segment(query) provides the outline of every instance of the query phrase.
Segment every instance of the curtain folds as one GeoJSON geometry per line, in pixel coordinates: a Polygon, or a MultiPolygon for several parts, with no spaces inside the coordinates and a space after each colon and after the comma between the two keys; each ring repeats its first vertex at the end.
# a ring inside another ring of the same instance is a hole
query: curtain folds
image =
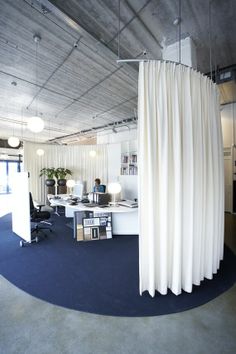
{"type": "Polygon", "coordinates": [[[162,294],[166,294],[169,288],[176,295],[180,294],[182,289],[191,293],[193,284],[198,285],[205,278],[211,279],[218,269],[223,255],[224,217],[224,185],[223,150],[218,93],[216,86],[206,77],[188,67],[172,63],[151,61],[140,63],[139,72],[139,96],[138,109],[139,113],[138,130],[138,146],[139,168],[138,184],[139,190],[139,256],[140,294],[147,290],[153,297],[156,290],[162,294]]]}
{"type": "Polygon", "coordinates": [[[91,191],[94,184],[94,178],[100,178],[103,184],[107,184],[107,173],[108,169],[107,158],[107,145],[92,145],[64,146],[56,145],[36,144],[28,142],[24,142],[24,170],[30,172],[30,177],[29,181],[30,189],[33,193],[34,199],[36,200],[45,202],[45,187],[44,183],[45,179],[43,177],[39,178],[40,169],[44,167],[56,167],[54,168],[62,167],[69,168],[72,172],[72,176],[67,177],[67,179],[71,179],[85,181],[87,182],[87,192],[91,191]],[[36,152],[39,148],[44,149],[45,153],[42,157],[38,156],[36,152]],[[95,150],[97,154],[94,158],[89,155],[90,150],[95,150]]]}

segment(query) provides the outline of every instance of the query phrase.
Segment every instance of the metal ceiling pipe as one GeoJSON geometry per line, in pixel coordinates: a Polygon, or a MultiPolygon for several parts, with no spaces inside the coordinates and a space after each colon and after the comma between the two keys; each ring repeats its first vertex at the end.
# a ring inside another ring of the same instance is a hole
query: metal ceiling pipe
{"type": "Polygon", "coordinates": [[[72,137],[81,136],[91,133],[96,133],[101,130],[102,131],[103,130],[112,129],[114,126],[115,124],[116,128],[117,128],[125,126],[129,126],[126,124],[136,124],[138,120],[136,117],[132,117],[132,118],[123,119],[123,120],[106,124],[106,125],[101,126],[80,131],[80,132],[75,133],[66,135],[56,138],[51,139],[48,141],[53,142],[55,142],[72,137]]]}

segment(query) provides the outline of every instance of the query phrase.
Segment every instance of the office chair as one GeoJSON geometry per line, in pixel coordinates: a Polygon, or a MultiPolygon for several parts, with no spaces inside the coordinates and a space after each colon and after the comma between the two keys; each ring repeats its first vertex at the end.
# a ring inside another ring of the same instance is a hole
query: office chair
{"type": "Polygon", "coordinates": [[[106,191],[106,185],[101,185],[99,186],[103,188],[103,191],[101,192],[105,193],[106,191]]]}
{"type": "Polygon", "coordinates": [[[30,194],[29,192],[30,210],[30,219],[31,223],[34,223],[34,225],[31,229],[31,235],[35,233],[37,235],[34,240],[38,243],[38,234],[41,233],[47,238],[47,234],[42,230],[48,230],[52,233],[52,230],[50,226],[52,226],[52,223],[46,220],[50,219],[51,215],[50,212],[46,211],[42,211],[41,209],[43,205],[38,205],[37,208],[34,205],[31,192],[30,194]]]}

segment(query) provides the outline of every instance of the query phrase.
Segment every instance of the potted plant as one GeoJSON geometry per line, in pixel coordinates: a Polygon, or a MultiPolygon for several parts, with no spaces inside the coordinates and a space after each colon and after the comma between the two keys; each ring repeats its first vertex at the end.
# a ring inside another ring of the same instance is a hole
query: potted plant
{"type": "Polygon", "coordinates": [[[40,171],[40,175],[39,175],[40,177],[43,176],[47,177],[45,181],[45,184],[49,187],[53,187],[55,184],[54,175],[55,177],[55,170],[56,172],[55,168],[42,168],[40,171]]]}
{"type": "Polygon", "coordinates": [[[68,175],[72,175],[72,174],[71,170],[64,168],[63,168],[60,167],[55,170],[55,176],[57,179],[58,190],[58,194],[66,194],[67,189],[66,186],[66,178],[64,178],[68,175]]]}
{"type": "Polygon", "coordinates": [[[55,168],[42,168],[40,171],[40,177],[44,176],[46,177],[45,184],[47,187],[47,194],[55,194],[55,178],[54,180],[55,174],[55,168]]]}

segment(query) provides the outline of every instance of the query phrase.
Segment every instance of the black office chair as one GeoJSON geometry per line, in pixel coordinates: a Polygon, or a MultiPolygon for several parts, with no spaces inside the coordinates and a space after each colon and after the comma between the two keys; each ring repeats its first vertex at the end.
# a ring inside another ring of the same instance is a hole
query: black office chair
{"type": "Polygon", "coordinates": [[[30,194],[29,192],[30,210],[30,220],[34,225],[31,229],[31,235],[35,233],[37,235],[34,240],[38,243],[38,234],[40,233],[47,237],[47,234],[42,230],[48,230],[52,232],[51,228],[52,224],[49,220],[51,216],[50,212],[46,211],[42,211],[41,208],[45,205],[38,205],[37,208],[34,205],[31,192],[30,194]]]}

